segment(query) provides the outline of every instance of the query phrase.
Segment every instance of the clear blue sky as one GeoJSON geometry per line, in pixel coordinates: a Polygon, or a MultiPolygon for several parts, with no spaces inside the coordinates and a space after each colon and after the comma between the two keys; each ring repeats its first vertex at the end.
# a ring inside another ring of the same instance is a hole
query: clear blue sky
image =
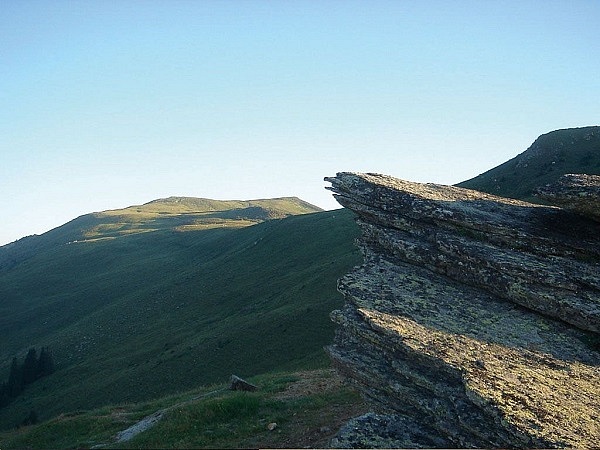
{"type": "Polygon", "coordinates": [[[600,2],[596,0],[430,1],[222,0],[218,1],[130,0],[58,1],[2,0],[0,8],[0,245],[33,233],[39,234],[85,213],[123,207],[173,195],[233,199],[297,196],[326,209],[337,207],[321,178],[343,171],[377,171],[409,180],[452,184],[476,175],[524,151],[538,135],[555,129],[600,124],[600,2]]]}

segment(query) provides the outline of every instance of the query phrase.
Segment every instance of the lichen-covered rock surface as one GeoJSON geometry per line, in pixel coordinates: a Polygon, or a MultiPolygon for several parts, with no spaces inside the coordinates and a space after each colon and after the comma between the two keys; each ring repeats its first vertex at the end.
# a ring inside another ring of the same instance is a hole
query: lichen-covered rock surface
{"type": "Polygon", "coordinates": [[[328,179],[339,203],[355,212],[363,233],[359,240],[365,263],[340,279],[338,287],[347,300],[343,310],[331,314],[338,327],[335,340],[328,350],[337,369],[356,384],[380,415],[356,421],[333,444],[351,447],[419,447],[595,447],[600,443],[600,223],[570,210],[506,199],[455,187],[408,182],[377,174],[340,173],[328,179]]]}
{"type": "Polygon", "coordinates": [[[536,193],[538,196],[552,204],[576,211],[583,215],[586,215],[596,220],[600,221],[600,176],[583,174],[565,174],[555,183],[539,188],[536,193]]]}

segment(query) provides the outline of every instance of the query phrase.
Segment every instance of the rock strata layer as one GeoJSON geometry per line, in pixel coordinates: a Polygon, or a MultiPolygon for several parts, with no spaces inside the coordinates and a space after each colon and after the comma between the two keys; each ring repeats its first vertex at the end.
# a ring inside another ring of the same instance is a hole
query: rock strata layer
{"type": "Polygon", "coordinates": [[[541,198],[551,203],[574,211],[594,219],[600,221],[600,176],[595,175],[577,174],[565,174],[556,183],[539,188],[536,193],[541,198]]]}
{"type": "Polygon", "coordinates": [[[328,350],[337,369],[355,383],[384,415],[356,422],[354,437],[339,437],[342,446],[374,447],[379,426],[382,446],[429,447],[531,447],[596,446],[600,435],[600,335],[600,223],[569,210],[526,203],[450,186],[412,183],[377,174],[340,173],[328,179],[339,203],[355,212],[363,234],[358,241],[364,255],[364,264],[342,278],[338,286],[347,301],[343,309],[331,314],[338,327],[335,340],[328,350]],[[361,437],[361,423],[368,423],[370,430],[361,437]]]}

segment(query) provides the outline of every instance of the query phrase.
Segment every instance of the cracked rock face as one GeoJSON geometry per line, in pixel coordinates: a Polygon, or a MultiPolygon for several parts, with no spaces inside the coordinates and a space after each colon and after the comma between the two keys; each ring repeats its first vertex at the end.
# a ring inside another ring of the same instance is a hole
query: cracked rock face
{"type": "Polygon", "coordinates": [[[598,445],[600,426],[600,223],[570,210],[526,203],[450,186],[412,183],[377,174],[340,173],[327,179],[340,205],[355,211],[362,233],[358,243],[364,254],[364,264],[343,277],[337,286],[347,301],[343,309],[331,314],[338,326],[335,340],[328,350],[337,369],[357,385],[383,416],[352,426],[355,436],[337,439],[346,446],[389,446],[390,441],[405,447],[553,447],[598,445]],[[361,424],[370,423],[368,428],[361,439],[361,424]],[[376,440],[378,426],[383,439],[376,440]]]}

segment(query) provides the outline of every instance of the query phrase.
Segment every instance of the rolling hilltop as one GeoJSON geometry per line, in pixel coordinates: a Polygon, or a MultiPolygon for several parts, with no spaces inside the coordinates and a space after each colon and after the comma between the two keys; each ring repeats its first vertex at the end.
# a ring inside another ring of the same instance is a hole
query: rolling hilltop
{"type": "Polygon", "coordinates": [[[562,174],[573,173],[600,174],[600,126],[556,130],[538,137],[527,150],[508,161],[478,176],[456,185],[500,196],[536,202],[540,201],[532,195],[534,189],[557,180],[562,174]]]}
{"type": "Polygon", "coordinates": [[[240,202],[219,202],[202,199],[172,198],[134,207],[83,216],[41,236],[34,236],[0,248],[0,341],[1,380],[7,380],[11,357],[24,354],[30,347],[50,346],[54,354],[57,372],[33,384],[0,413],[2,427],[13,426],[33,408],[42,420],[61,412],[126,401],[138,401],[229,378],[232,373],[248,376],[269,371],[322,366],[328,362],[321,348],[332,339],[333,330],[327,314],[343,302],[336,290],[335,279],[359,260],[352,242],[357,231],[348,211],[319,212],[318,208],[294,198],[240,202]]]}
{"type": "Polygon", "coordinates": [[[40,236],[30,236],[4,246],[0,247],[0,269],[13,265],[41,251],[68,243],[112,239],[145,232],[162,231],[195,231],[216,228],[238,228],[255,224],[271,219],[322,211],[321,209],[295,197],[242,201],[237,200],[225,201],[187,197],[171,197],[164,199],[155,200],[142,205],[88,214],[81,216],[40,236]]]}
{"type": "Polygon", "coordinates": [[[170,229],[177,231],[189,231],[223,227],[243,227],[262,222],[266,220],[323,211],[317,207],[294,197],[260,200],[238,201],[221,201],[201,198],[179,197],[170,197],[152,201],[143,205],[92,214],[87,225],[77,231],[82,232],[82,239],[88,240],[112,238],[137,233],[170,229]]]}

